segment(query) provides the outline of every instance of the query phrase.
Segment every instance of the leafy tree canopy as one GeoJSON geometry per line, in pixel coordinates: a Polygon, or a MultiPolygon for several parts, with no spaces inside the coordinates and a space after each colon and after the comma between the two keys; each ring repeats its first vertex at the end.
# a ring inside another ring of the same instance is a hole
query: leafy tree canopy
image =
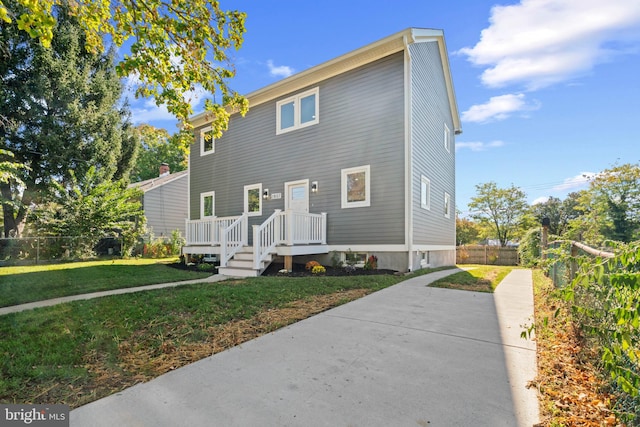
{"type": "Polygon", "coordinates": [[[0,0],[0,21],[17,24],[18,28],[37,40],[45,47],[50,47],[55,37],[56,21],[60,19],[62,12],[74,16],[83,32],[86,40],[85,48],[89,52],[98,53],[103,51],[105,40],[109,40],[119,47],[130,41],[130,51],[116,67],[120,77],[134,76],[139,83],[136,92],[137,96],[154,97],[158,105],[163,104],[189,129],[187,119],[193,112],[189,102],[189,93],[198,85],[213,95],[219,94],[220,98],[206,100],[205,108],[212,113],[214,136],[219,137],[228,124],[230,112],[239,111],[244,114],[248,108],[247,100],[229,88],[226,81],[235,74],[227,52],[232,48],[238,49],[243,41],[246,14],[238,11],[226,11],[221,9],[218,1],[212,0],[25,0],[0,0]]]}
{"type": "Polygon", "coordinates": [[[508,188],[498,188],[495,182],[490,182],[476,185],[477,195],[470,200],[469,208],[473,213],[472,217],[477,220],[492,226],[502,246],[506,246],[509,240],[513,238],[519,227],[519,223],[524,215],[528,210],[528,206],[525,193],[521,190],[513,185],[508,188]]]}
{"type": "Polygon", "coordinates": [[[92,165],[104,180],[119,179],[128,175],[134,161],[137,144],[130,128],[127,108],[120,106],[121,82],[115,72],[113,63],[114,53],[98,54],[87,52],[83,33],[74,17],[62,12],[54,29],[55,36],[49,48],[44,48],[36,39],[32,39],[14,24],[1,23],[0,46],[6,47],[0,54],[0,115],[4,118],[0,127],[0,148],[14,153],[16,161],[29,167],[19,171],[20,185],[16,179],[0,183],[3,207],[4,236],[20,235],[30,205],[40,203],[52,180],[67,180],[71,169],[80,179],[92,165]]]}
{"type": "Polygon", "coordinates": [[[181,134],[170,135],[165,129],[156,128],[152,126],[144,124],[136,127],[136,131],[139,141],[139,147],[137,161],[131,173],[131,182],[137,182],[158,177],[160,163],[167,163],[172,173],[188,169],[188,147],[183,143],[181,134]]]}
{"type": "Polygon", "coordinates": [[[65,184],[54,180],[51,187],[52,197],[49,198],[50,202],[40,204],[33,213],[34,224],[40,235],[76,237],[71,244],[72,256],[83,257],[92,255],[93,249],[102,237],[115,236],[123,239],[126,250],[131,248],[133,244],[144,231],[144,216],[141,203],[142,190],[134,188],[127,188],[126,181],[120,180],[115,182],[102,180],[95,167],[91,167],[81,180],[71,171],[71,180],[65,184]]]}

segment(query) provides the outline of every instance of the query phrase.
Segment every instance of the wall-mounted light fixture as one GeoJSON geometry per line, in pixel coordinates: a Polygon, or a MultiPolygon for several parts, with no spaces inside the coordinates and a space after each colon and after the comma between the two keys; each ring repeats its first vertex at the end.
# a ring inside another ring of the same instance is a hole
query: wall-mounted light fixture
{"type": "Polygon", "coordinates": [[[264,189],[262,195],[263,199],[269,199],[269,189],[264,189]]]}
{"type": "Polygon", "coordinates": [[[318,181],[313,181],[311,184],[311,192],[315,193],[318,192],[318,181]]]}

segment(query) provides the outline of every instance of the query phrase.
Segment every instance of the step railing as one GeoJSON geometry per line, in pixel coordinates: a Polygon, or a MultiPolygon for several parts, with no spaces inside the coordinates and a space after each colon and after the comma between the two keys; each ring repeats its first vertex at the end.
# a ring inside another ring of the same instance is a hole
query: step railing
{"type": "Polygon", "coordinates": [[[226,267],[228,262],[243,246],[248,245],[248,215],[244,213],[227,227],[220,225],[219,231],[220,235],[220,267],[226,267]]]}
{"type": "Polygon", "coordinates": [[[274,249],[279,242],[280,229],[281,223],[279,219],[282,212],[281,210],[275,210],[273,214],[264,222],[260,225],[253,225],[254,269],[260,270],[262,261],[265,260],[274,249]]]}

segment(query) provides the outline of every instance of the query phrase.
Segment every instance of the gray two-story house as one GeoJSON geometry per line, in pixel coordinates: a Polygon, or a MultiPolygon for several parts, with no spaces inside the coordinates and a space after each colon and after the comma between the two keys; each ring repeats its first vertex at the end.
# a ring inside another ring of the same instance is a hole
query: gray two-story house
{"type": "Polygon", "coordinates": [[[348,253],[363,262],[372,254],[378,258],[378,267],[410,272],[426,266],[455,265],[455,158],[454,137],[461,129],[443,32],[439,30],[410,28],[248,94],[250,109],[246,116],[232,115],[228,129],[220,139],[210,138],[210,115],[203,113],[191,118],[196,132],[190,155],[189,206],[184,254],[213,254],[220,259],[222,273],[233,275],[259,275],[275,257],[284,257],[286,267],[293,261],[316,260],[325,264],[348,253]]]}

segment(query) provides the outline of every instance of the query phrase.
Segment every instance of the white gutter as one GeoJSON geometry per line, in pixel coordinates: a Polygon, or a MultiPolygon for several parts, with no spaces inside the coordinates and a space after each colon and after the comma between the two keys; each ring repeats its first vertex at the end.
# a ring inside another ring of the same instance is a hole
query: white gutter
{"type": "Polygon", "coordinates": [[[408,255],[408,260],[407,271],[413,271],[413,193],[412,189],[413,165],[413,159],[411,103],[412,99],[411,72],[411,56],[409,50],[409,43],[413,42],[413,37],[409,40],[407,34],[403,38],[405,54],[404,55],[404,88],[405,104],[404,108],[405,122],[405,222],[405,243],[407,247],[408,255]]]}

